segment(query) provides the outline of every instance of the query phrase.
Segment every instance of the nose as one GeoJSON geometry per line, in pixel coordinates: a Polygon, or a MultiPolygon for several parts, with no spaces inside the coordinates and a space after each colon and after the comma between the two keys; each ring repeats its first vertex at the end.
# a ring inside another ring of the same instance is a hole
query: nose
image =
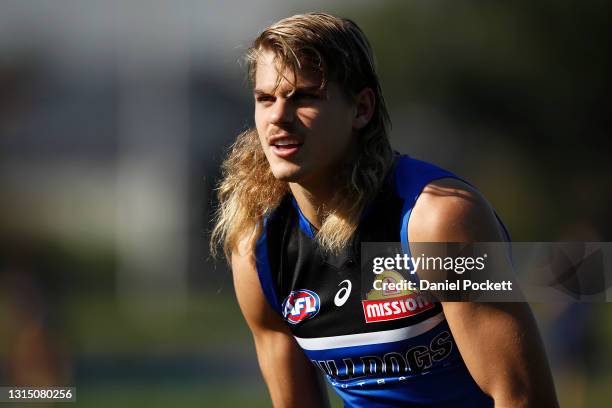
{"type": "Polygon", "coordinates": [[[280,97],[276,99],[276,100],[270,111],[270,122],[273,124],[277,124],[290,123],[293,121],[295,113],[291,101],[285,98],[280,97]]]}

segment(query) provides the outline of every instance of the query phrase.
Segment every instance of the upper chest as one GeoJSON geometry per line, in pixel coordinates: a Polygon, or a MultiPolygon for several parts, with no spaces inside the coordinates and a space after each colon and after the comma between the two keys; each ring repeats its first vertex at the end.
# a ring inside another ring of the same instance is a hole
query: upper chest
{"type": "Polygon", "coordinates": [[[393,194],[381,194],[367,210],[356,232],[348,244],[338,253],[332,254],[322,251],[305,226],[300,214],[288,206],[268,231],[270,266],[275,279],[278,299],[282,302],[282,312],[294,335],[308,338],[312,337],[335,336],[395,329],[418,323],[439,312],[435,304],[428,302],[417,293],[406,291],[382,292],[373,290],[373,281],[376,277],[366,268],[362,269],[361,244],[369,242],[385,242],[396,243],[399,239],[403,201],[393,194]]]}

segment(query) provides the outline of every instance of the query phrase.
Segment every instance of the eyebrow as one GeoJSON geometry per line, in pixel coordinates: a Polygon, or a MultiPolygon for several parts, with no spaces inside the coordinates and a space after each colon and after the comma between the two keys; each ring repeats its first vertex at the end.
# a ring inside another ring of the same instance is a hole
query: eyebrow
{"type": "MultiPolygon", "coordinates": [[[[322,91],[324,89],[321,89],[319,85],[314,85],[312,86],[303,86],[301,87],[299,86],[292,89],[293,93],[304,92],[322,91]]],[[[271,92],[268,92],[258,88],[255,88],[253,91],[254,95],[271,95],[271,92]]]]}

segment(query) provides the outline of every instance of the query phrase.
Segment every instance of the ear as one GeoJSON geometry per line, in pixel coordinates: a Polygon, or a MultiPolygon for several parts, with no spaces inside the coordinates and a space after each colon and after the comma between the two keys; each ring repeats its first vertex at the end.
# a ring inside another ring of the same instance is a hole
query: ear
{"type": "Polygon", "coordinates": [[[355,99],[355,113],[353,119],[353,129],[361,129],[365,127],[370,121],[374,113],[375,107],[375,95],[372,89],[367,87],[362,90],[358,94],[355,99]]]}

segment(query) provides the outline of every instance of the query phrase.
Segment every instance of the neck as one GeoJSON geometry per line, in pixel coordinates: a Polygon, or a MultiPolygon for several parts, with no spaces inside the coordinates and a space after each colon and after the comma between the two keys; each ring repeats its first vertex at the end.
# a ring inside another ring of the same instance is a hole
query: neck
{"type": "Polygon", "coordinates": [[[326,213],[332,210],[339,210],[339,208],[333,208],[339,203],[334,201],[336,198],[336,194],[346,181],[342,175],[346,170],[346,164],[354,160],[356,153],[356,145],[352,144],[347,152],[345,161],[333,165],[316,175],[297,182],[290,182],[289,187],[299,206],[301,211],[307,219],[315,228],[320,229],[326,213]]]}
{"type": "Polygon", "coordinates": [[[318,229],[320,229],[324,218],[325,210],[330,210],[339,184],[330,180],[328,183],[319,183],[315,186],[301,183],[289,183],[289,187],[299,206],[302,212],[309,222],[318,229]]]}

